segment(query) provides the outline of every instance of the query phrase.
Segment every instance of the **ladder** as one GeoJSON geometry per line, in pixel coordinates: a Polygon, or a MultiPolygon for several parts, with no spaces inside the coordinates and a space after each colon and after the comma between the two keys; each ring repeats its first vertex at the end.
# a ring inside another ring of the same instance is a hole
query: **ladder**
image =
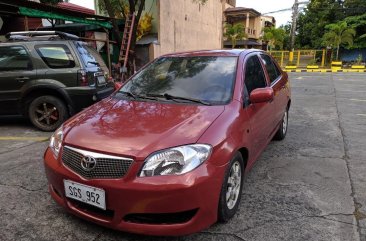
{"type": "Polygon", "coordinates": [[[125,22],[125,25],[121,45],[119,57],[119,62],[122,63],[121,72],[122,76],[122,82],[124,79],[124,77],[127,72],[127,66],[130,48],[131,41],[133,28],[134,28],[135,20],[135,14],[129,14],[125,22]]]}

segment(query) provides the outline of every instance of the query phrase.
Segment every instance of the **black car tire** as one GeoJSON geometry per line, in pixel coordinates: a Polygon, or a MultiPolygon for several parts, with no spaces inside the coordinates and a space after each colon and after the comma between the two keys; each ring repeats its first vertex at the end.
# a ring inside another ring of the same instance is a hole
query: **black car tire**
{"type": "Polygon", "coordinates": [[[240,203],[242,192],[244,180],[244,163],[242,155],[238,152],[230,162],[226,171],[223,182],[222,186],[219,200],[218,213],[218,222],[226,222],[230,220],[234,216],[238,209],[240,203]],[[231,180],[229,183],[229,179],[233,177],[233,168],[239,168],[240,173],[240,177],[237,177],[236,183],[240,186],[235,190],[237,195],[233,195],[236,197],[235,203],[234,200],[229,199],[233,197],[230,195],[228,202],[228,192],[230,192],[229,188],[235,186],[231,180]]]}
{"type": "Polygon", "coordinates": [[[283,140],[285,137],[287,132],[288,126],[288,109],[286,109],[285,113],[282,120],[278,130],[277,131],[273,139],[276,140],[283,140]]]}
{"type": "Polygon", "coordinates": [[[41,96],[32,100],[29,106],[28,112],[30,120],[34,126],[43,131],[53,131],[57,129],[68,117],[68,113],[67,108],[63,101],[58,98],[54,96],[41,96]]]}

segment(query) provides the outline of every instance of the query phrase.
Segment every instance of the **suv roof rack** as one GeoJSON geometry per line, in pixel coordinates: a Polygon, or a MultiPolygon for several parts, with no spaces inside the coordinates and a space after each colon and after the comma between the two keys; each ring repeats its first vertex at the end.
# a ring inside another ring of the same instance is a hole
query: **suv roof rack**
{"type": "Polygon", "coordinates": [[[8,40],[32,40],[32,38],[37,37],[42,37],[50,39],[57,37],[67,40],[81,40],[78,36],[71,34],[59,31],[23,31],[19,32],[11,32],[5,35],[8,40]]]}

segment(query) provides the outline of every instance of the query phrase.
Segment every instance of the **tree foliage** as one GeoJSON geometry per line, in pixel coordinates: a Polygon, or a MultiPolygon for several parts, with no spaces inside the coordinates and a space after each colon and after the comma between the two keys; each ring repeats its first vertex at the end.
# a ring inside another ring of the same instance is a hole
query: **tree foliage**
{"type": "Polygon", "coordinates": [[[344,21],[351,27],[356,30],[356,34],[354,43],[353,47],[356,48],[366,48],[366,40],[365,42],[366,34],[366,13],[360,15],[347,17],[344,21]]]}
{"type": "Polygon", "coordinates": [[[237,24],[225,24],[225,29],[224,36],[227,40],[231,41],[232,47],[233,48],[235,48],[238,40],[243,40],[247,38],[247,34],[245,33],[245,29],[244,25],[240,23],[235,23],[237,24]]]}
{"type": "Polygon", "coordinates": [[[322,41],[321,37],[325,34],[325,26],[332,23],[335,23],[345,17],[344,13],[342,10],[343,8],[342,1],[338,0],[311,0],[304,12],[299,16],[297,32],[298,32],[297,39],[298,44],[305,48],[320,48],[322,45],[322,41]]]}
{"type": "Polygon", "coordinates": [[[281,28],[269,27],[265,27],[264,30],[263,40],[267,42],[268,44],[269,50],[273,50],[275,48],[279,49],[283,49],[285,37],[286,35],[285,29],[281,28]]]}
{"type": "Polygon", "coordinates": [[[327,46],[336,48],[337,50],[336,54],[336,58],[338,61],[339,53],[339,49],[342,44],[347,47],[348,47],[352,46],[354,37],[356,35],[356,31],[352,28],[348,26],[346,22],[342,21],[335,24],[331,24],[327,25],[326,26],[325,28],[327,32],[323,35],[323,44],[327,46]]]}
{"type": "Polygon", "coordinates": [[[366,33],[366,0],[311,0],[303,12],[299,17],[298,22],[296,44],[304,48],[319,48],[323,46],[323,40],[321,37],[327,32],[326,26],[330,24],[335,24],[339,22],[345,21],[347,25],[355,29],[356,33],[353,48],[366,47],[366,42],[364,38],[366,33]]]}

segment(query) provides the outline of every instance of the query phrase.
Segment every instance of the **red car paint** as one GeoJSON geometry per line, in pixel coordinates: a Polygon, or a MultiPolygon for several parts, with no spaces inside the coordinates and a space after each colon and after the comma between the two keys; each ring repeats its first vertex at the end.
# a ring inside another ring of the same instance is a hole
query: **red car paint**
{"type": "Polygon", "coordinates": [[[107,227],[124,231],[149,235],[164,235],[173,236],[190,234],[208,227],[217,221],[217,211],[222,183],[228,163],[237,151],[243,152],[246,163],[245,172],[249,170],[270,141],[278,129],[286,109],[290,104],[290,92],[287,74],[281,71],[281,77],[271,85],[262,61],[267,81],[267,87],[253,91],[251,95],[252,103],[245,107],[243,95],[244,91],[243,73],[248,56],[263,54],[263,52],[255,50],[218,50],[214,51],[200,51],[167,55],[171,57],[200,56],[234,56],[238,58],[235,84],[232,100],[226,105],[212,106],[135,101],[108,98],[88,108],[65,123],[63,144],[85,150],[134,159],[125,177],[118,179],[85,179],[65,166],[61,159],[61,153],[57,158],[49,147],[44,156],[47,179],[49,183],[49,190],[54,200],[72,214],[107,227]],[[213,148],[212,153],[208,160],[192,171],[181,175],[145,177],[137,177],[145,160],[151,153],[168,148],[193,143],[210,144],[213,148]],[[104,189],[106,194],[106,209],[114,211],[113,216],[108,217],[79,206],[65,196],[63,179],[72,180],[79,183],[104,189]],[[127,214],[178,213],[188,210],[197,210],[192,218],[186,222],[170,224],[156,224],[136,223],[124,220],[127,214]],[[271,101],[261,102],[267,99],[271,101]]]}

